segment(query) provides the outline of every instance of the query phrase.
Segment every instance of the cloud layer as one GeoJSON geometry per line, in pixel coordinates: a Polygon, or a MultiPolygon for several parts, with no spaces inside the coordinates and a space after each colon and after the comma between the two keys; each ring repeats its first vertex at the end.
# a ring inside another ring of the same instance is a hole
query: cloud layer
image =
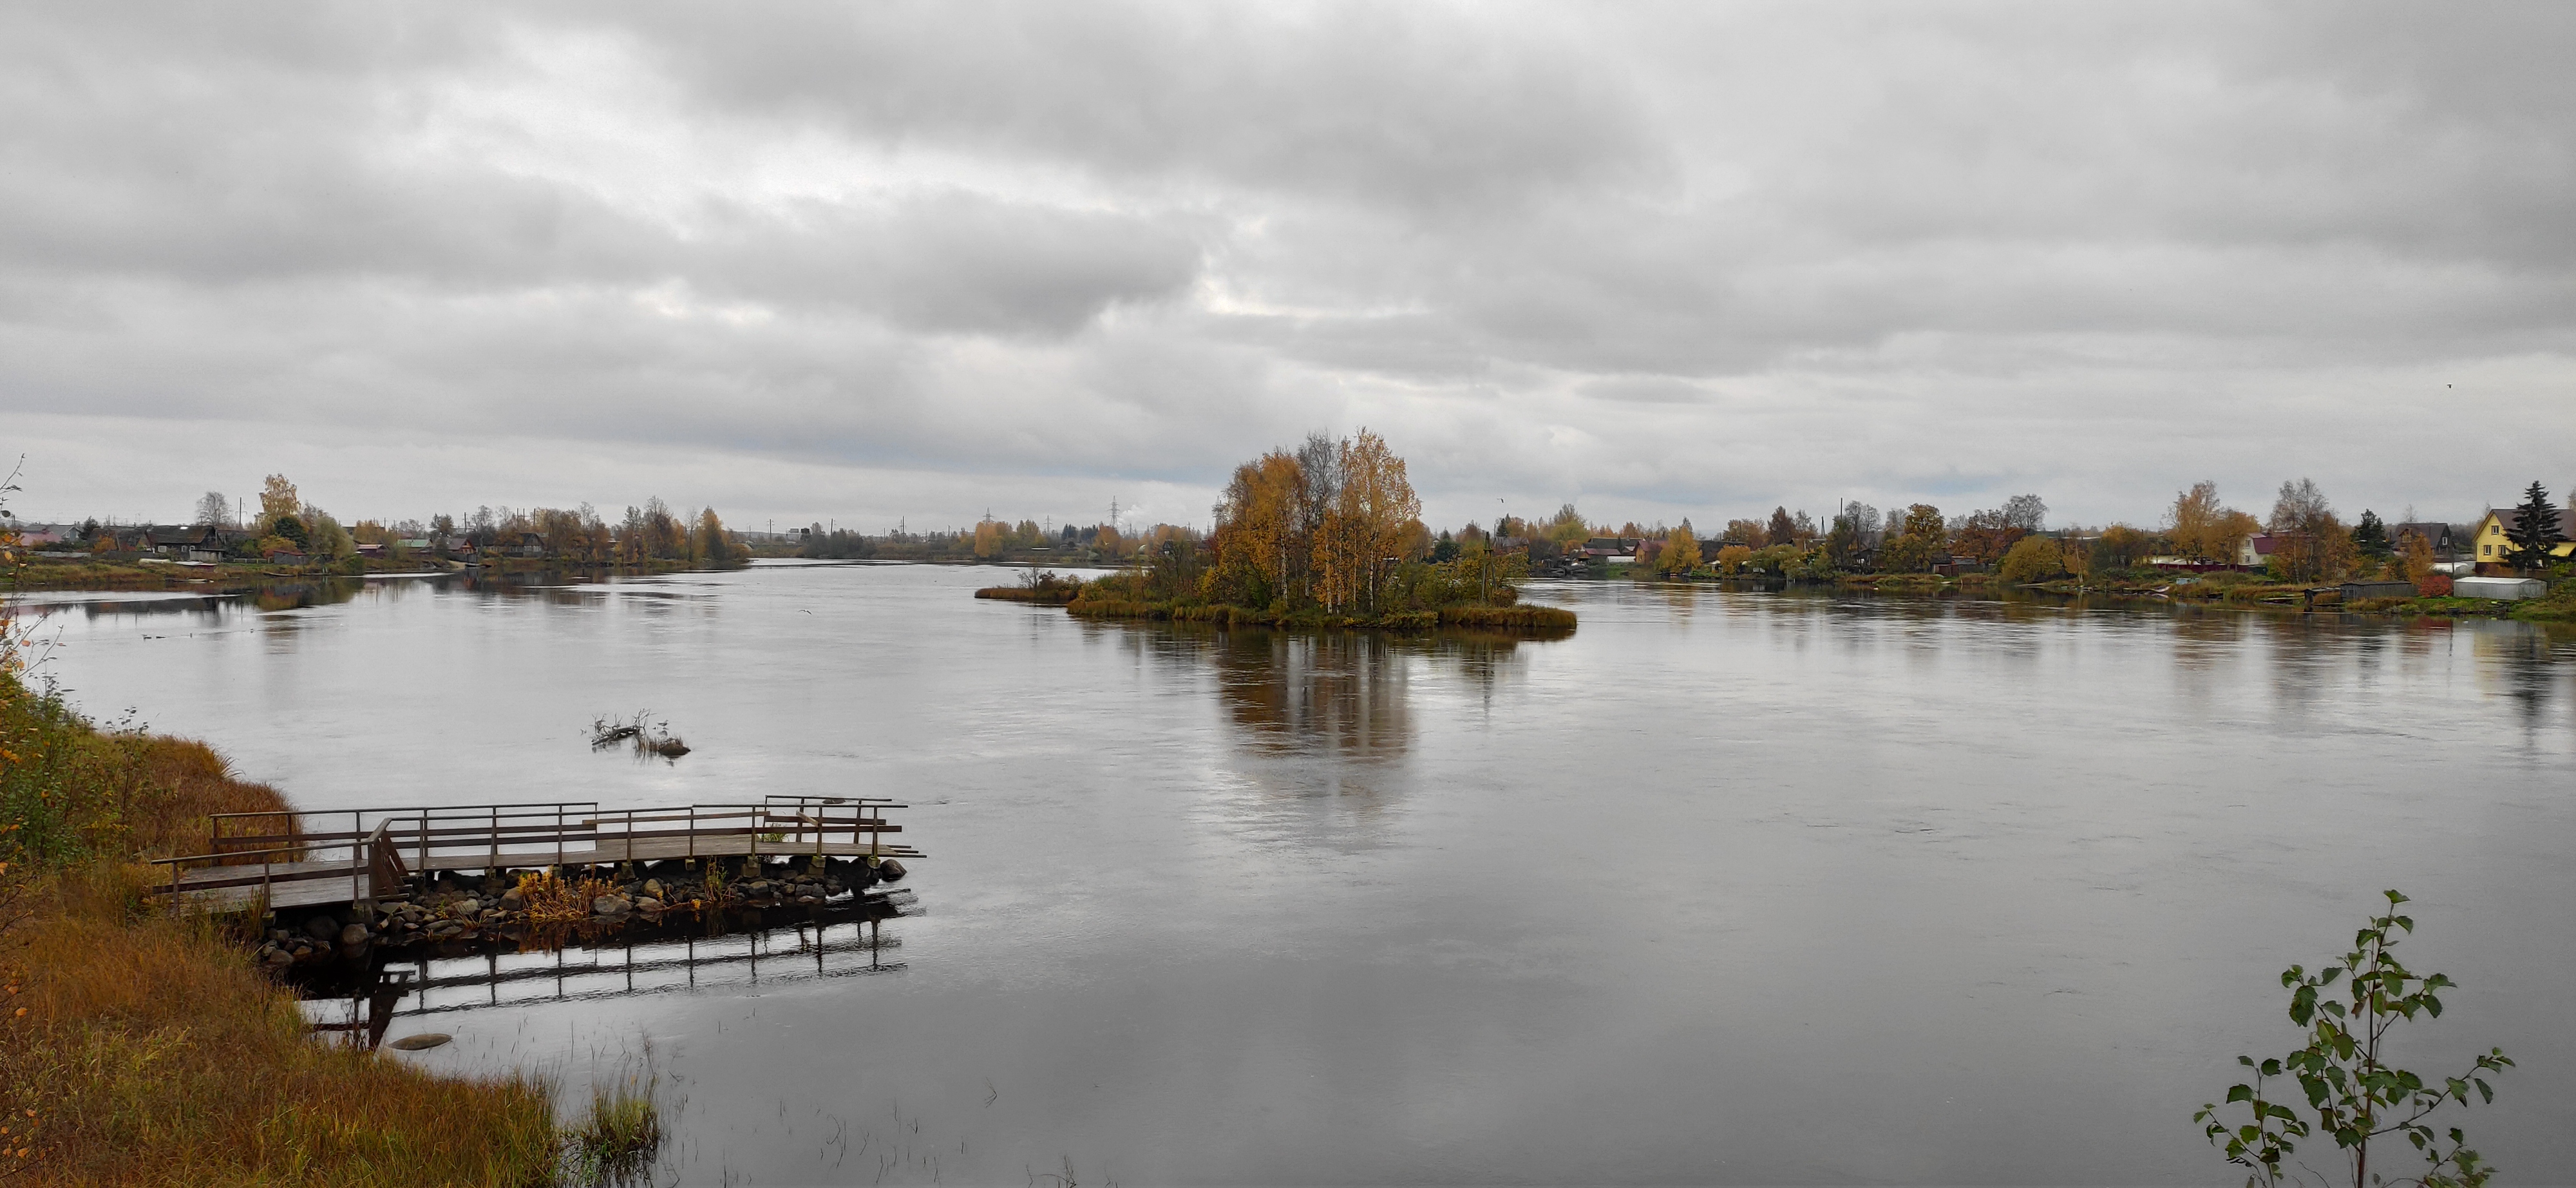
{"type": "Polygon", "coordinates": [[[1154,518],[1198,521],[1231,463],[1310,430],[1374,426],[1410,457],[1432,515],[1451,522],[1578,501],[1600,518],[1713,518],[1849,499],[1982,505],[2031,489],[2074,520],[2149,519],[2175,488],[2207,476],[2248,505],[2283,478],[2313,474],[2341,504],[2456,516],[2529,480],[2576,483],[2576,219],[2576,16],[2555,8],[1283,5],[275,5],[230,10],[52,3],[0,12],[0,403],[30,459],[30,513],[176,517],[206,488],[238,493],[283,468],[325,506],[397,516],[478,503],[713,502],[736,520],[957,523],[983,513],[1092,519],[1114,497],[1154,518]]]}

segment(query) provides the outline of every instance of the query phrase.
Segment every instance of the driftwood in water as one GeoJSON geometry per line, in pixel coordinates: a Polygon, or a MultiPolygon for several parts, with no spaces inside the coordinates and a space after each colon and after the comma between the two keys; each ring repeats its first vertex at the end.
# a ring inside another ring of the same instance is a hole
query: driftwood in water
{"type": "Polygon", "coordinates": [[[649,710],[638,710],[630,721],[604,717],[596,718],[592,724],[592,744],[595,750],[602,750],[630,740],[637,755],[654,755],[673,760],[688,753],[692,750],[677,736],[670,733],[666,722],[651,722],[649,710]]]}

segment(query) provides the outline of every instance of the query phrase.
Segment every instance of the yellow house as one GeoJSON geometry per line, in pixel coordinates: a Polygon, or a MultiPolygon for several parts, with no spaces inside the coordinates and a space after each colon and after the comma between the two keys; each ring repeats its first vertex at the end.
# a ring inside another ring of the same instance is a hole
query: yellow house
{"type": "MultiPolygon", "coordinates": [[[[2472,534],[2470,552],[2471,559],[2481,566],[2504,565],[2513,549],[2510,533],[2521,523],[2521,510],[2517,508],[2491,508],[2472,534]]],[[[2550,557],[2557,559],[2566,559],[2576,554],[2576,542],[2565,538],[2562,522],[2562,536],[2550,551],[2550,557]]]]}

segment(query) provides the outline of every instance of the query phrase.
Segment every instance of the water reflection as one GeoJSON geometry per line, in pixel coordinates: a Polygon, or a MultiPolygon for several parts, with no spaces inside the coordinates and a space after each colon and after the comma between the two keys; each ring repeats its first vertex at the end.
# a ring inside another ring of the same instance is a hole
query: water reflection
{"type": "Polygon", "coordinates": [[[749,988],[897,972],[907,967],[887,955],[901,947],[901,937],[885,935],[883,922],[904,916],[912,898],[908,890],[817,908],[742,908],[653,924],[637,921],[613,930],[531,936],[518,943],[483,946],[455,943],[427,951],[408,950],[319,967],[299,980],[306,1017],[317,1032],[337,1033],[370,1050],[380,1045],[396,1021],[455,1013],[623,998],[635,995],[749,988]]]}
{"type": "Polygon", "coordinates": [[[1230,768],[1264,797],[1345,799],[1366,813],[1406,783],[1405,765],[1419,738],[1416,683],[1428,681],[1490,706],[1497,692],[1520,678],[1526,667],[1522,649],[1550,644],[1507,634],[1449,631],[1410,636],[1368,632],[1308,632],[1206,627],[1192,624],[1092,625],[1095,633],[1111,633],[1130,651],[1182,676],[1208,682],[1232,743],[1230,768]]]}

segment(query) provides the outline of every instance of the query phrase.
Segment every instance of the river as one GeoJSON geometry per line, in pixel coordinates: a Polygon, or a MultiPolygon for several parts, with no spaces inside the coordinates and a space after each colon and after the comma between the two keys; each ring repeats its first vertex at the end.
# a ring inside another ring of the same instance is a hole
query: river
{"type": "Polygon", "coordinates": [[[904,915],[801,955],[788,934],[754,973],[674,974],[452,993],[394,1029],[453,1032],[451,1046],[397,1057],[444,1069],[543,1068],[571,1084],[649,1053],[672,1098],[671,1174],[684,1183],[1566,1183],[2233,1183],[2188,1116],[2236,1079],[2235,1054],[2291,1046],[2278,971],[2337,955],[2385,886],[2409,892],[2422,933],[2400,952],[2462,984],[2398,1054],[2429,1072],[2499,1044],[2521,1063],[2462,1124],[2513,1182],[2564,1181],[2576,1167],[2576,862],[2576,639],[2513,623],[2430,623],[1571,583],[1530,590],[1583,616],[1568,640],[1283,635],[1073,621],[1061,611],[969,599],[992,569],[767,563],[748,570],[540,588],[402,578],[320,598],[134,599],[52,604],[44,672],[94,716],[206,739],[307,808],[579,799],[614,807],[790,794],[898,796],[918,862],[904,915]],[[648,708],[696,749],[673,764],[588,748],[591,719],[648,708]]]}

